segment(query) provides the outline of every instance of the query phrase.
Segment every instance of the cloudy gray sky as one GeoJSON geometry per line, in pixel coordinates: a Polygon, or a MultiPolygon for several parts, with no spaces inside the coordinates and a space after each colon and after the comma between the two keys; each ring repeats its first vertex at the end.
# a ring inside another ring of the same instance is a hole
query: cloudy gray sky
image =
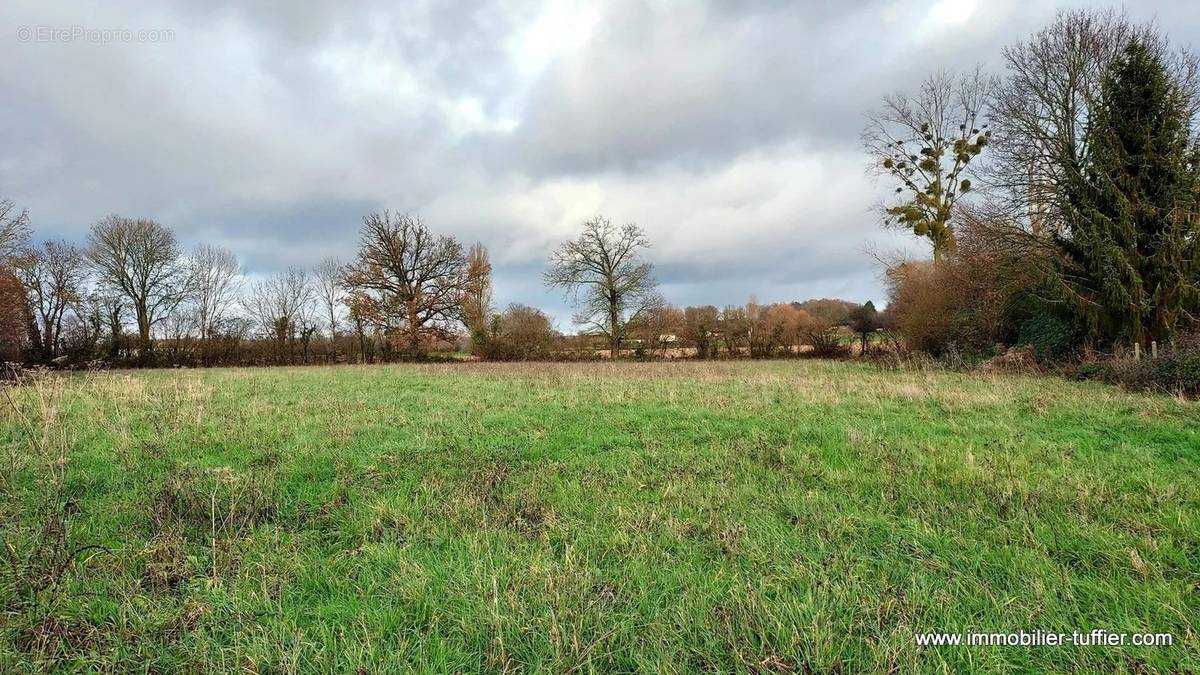
{"type": "MultiPolygon", "coordinates": [[[[498,302],[523,302],[547,309],[568,329],[570,315],[561,296],[541,289],[539,276],[549,251],[593,214],[641,224],[649,232],[664,292],[676,304],[763,302],[822,297],[880,300],[883,292],[867,248],[922,247],[903,236],[881,230],[870,209],[881,190],[866,176],[857,141],[863,114],[886,92],[913,88],[931,70],[982,65],[999,70],[999,49],[1047,23],[1061,3],[1039,0],[823,1],[730,0],[662,2],[557,0],[372,2],[271,0],[162,2],[6,0],[0,3],[0,195],[29,208],[40,237],[81,240],[89,224],[107,214],[151,217],[173,227],[185,244],[215,242],[235,250],[253,275],[315,262],[324,255],[352,256],[361,216],[383,207],[418,214],[435,230],[487,245],[493,255],[498,302]]],[[[1127,7],[1136,19],[1155,19],[1178,42],[1200,46],[1200,13],[1190,1],[1163,1],[1127,7]]]]}

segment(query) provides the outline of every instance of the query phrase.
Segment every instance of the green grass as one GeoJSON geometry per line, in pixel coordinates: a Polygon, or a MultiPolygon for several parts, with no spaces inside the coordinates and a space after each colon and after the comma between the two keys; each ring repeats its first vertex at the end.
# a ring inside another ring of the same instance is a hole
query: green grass
{"type": "Polygon", "coordinates": [[[0,561],[0,672],[46,669],[316,671],[722,671],[1200,671],[1200,404],[1053,379],[888,371],[819,361],[713,364],[444,365],[101,373],[16,391],[0,422],[4,470],[0,548],[31,552],[55,509],[54,476],[61,476],[71,548],[95,544],[61,575],[61,586],[30,592],[36,570],[0,561]],[[1093,630],[1172,633],[1173,647],[917,648],[913,634],[928,631],[1093,630]],[[53,462],[61,450],[69,457],[63,473],[53,462]]]}

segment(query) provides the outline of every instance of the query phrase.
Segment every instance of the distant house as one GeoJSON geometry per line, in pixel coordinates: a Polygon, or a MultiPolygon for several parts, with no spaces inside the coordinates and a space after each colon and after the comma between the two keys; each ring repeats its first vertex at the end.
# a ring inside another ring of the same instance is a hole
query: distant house
{"type": "Polygon", "coordinates": [[[658,343],[665,345],[673,344],[679,341],[676,334],[661,334],[658,339],[658,343]]]}

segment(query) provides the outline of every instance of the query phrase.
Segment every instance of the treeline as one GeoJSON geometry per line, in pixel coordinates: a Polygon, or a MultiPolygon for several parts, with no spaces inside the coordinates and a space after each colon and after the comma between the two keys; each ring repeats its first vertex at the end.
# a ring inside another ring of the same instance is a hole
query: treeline
{"type": "Polygon", "coordinates": [[[363,218],[358,255],[348,264],[328,257],[311,268],[294,267],[267,277],[250,280],[233,252],[207,244],[185,254],[173,230],[153,220],[110,216],[93,224],[83,245],[57,240],[32,245],[28,213],[6,200],[0,204],[0,318],[4,327],[0,348],[2,359],[60,365],[103,363],[115,365],[250,365],[382,361],[420,357],[436,351],[453,351],[461,345],[462,323],[490,317],[490,267],[485,249],[479,245],[467,249],[451,237],[435,235],[416,218],[384,212],[363,218]]]}
{"type": "Polygon", "coordinates": [[[1051,25],[1002,51],[1003,73],[994,77],[979,69],[962,77],[941,73],[928,79],[917,93],[887,97],[862,134],[871,167],[894,188],[894,200],[880,206],[884,221],[930,241],[933,260],[886,260],[891,320],[906,347],[933,353],[993,353],[1001,346],[1027,346],[1041,359],[1086,359],[1091,354],[1168,353],[1191,364],[1193,381],[1200,381],[1200,356],[1181,354],[1200,316],[1200,137],[1197,133],[1199,63],[1194,53],[1172,45],[1154,25],[1138,25],[1111,11],[1081,10],[1061,13],[1051,25]]]}
{"type": "Polygon", "coordinates": [[[574,303],[580,335],[558,335],[552,319],[530,306],[493,307],[489,252],[480,244],[468,247],[407,214],[377,213],[364,217],[355,258],[347,262],[329,259],[248,283],[233,253],[207,245],[185,255],[170,229],[154,221],[111,216],[93,224],[86,242],[30,244],[29,215],[6,200],[0,210],[0,358],[54,363],[185,364],[197,365],[395,360],[463,350],[496,360],[614,357],[775,357],[806,354],[837,356],[874,347],[986,358],[1017,346],[1043,361],[1089,360],[1095,354],[1160,353],[1164,358],[1127,377],[1132,380],[1164,379],[1169,387],[1200,390],[1200,338],[1192,339],[1200,313],[1200,59],[1176,47],[1153,25],[1138,25],[1111,11],[1062,12],[1051,25],[1002,51],[1003,73],[937,74],[914,93],[888,96],[862,134],[870,165],[894,190],[892,200],[880,205],[882,221],[930,241],[932,260],[884,259],[889,296],[887,310],[826,303],[675,308],[662,297],[646,254],[651,245],[642,228],[595,217],[552,253],[542,280],[574,303]]]}
{"type": "Polygon", "coordinates": [[[875,313],[842,301],[822,300],[798,304],[676,308],[665,303],[657,291],[652,265],[641,258],[649,243],[637,225],[616,226],[601,217],[585,223],[580,238],[565,243],[555,252],[545,276],[546,284],[564,289],[580,309],[573,319],[588,329],[581,335],[559,335],[551,318],[535,308],[515,304],[497,312],[492,299],[492,270],[487,250],[480,243],[466,248],[453,237],[435,234],[416,217],[384,211],[364,217],[356,257],[347,263],[326,257],[310,269],[297,267],[250,282],[233,252],[206,244],[184,254],[172,229],[152,220],[110,216],[94,223],[83,246],[57,240],[32,245],[28,213],[5,200],[0,203],[0,319],[0,360],[60,365],[211,366],[390,361],[429,358],[431,354],[468,351],[491,360],[575,359],[607,356],[677,358],[761,357],[849,351],[846,328],[836,337],[831,330],[875,313]]]}

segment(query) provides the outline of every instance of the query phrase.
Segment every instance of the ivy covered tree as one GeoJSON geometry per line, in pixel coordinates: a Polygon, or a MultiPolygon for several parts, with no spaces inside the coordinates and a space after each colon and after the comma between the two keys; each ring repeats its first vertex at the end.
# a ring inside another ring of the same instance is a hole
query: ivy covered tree
{"type": "Polygon", "coordinates": [[[898,94],[886,97],[882,107],[870,116],[862,135],[863,146],[869,156],[871,173],[886,177],[894,186],[895,200],[882,206],[884,224],[907,230],[931,242],[935,258],[941,258],[955,250],[955,239],[952,219],[955,205],[960,197],[971,190],[971,180],[964,175],[972,162],[985,148],[992,133],[982,119],[992,82],[977,69],[973,74],[959,77],[940,72],[924,81],[917,96],[898,94]]]}
{"type": "Polygon", "coordinates": [[[1068,221],[1066,230],[1054,237],[1065,266],[1061,278],[1068,295],[1088,320],[1095,336],[1105,340],[1126,339],[1141,342],[1167,339],[1198,301],[1197,262],[1200,258],[1200,219],[1196,147],[1191,143],[1189,93],[1170,75],[1160,44],[1134,37],[1111,64],[1102,78],[1099,99],[1092,111],[1086,132],[1091,155],[1075,199],[1080,207],[1068,221]]]}

